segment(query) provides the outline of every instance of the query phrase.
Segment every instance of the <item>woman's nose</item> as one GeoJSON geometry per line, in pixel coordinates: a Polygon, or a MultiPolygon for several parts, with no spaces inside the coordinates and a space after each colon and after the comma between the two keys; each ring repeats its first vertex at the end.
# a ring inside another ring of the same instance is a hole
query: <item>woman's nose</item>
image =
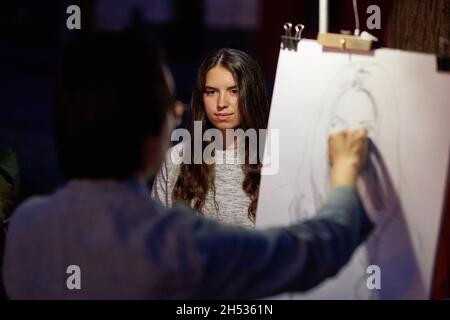
{"type": "Polygon", "coordinates": [[[226,93],[220,93],[218,99],[218,108],[221,109],[229,107],[229,100],[226,93]]]}

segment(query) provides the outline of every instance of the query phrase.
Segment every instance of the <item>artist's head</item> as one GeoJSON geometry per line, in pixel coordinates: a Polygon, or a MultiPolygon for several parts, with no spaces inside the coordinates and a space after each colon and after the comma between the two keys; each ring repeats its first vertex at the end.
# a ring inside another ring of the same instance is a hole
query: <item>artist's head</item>
{"type": "MultiPolygon", "coordinates": [[[[269,113],[269,104],[262,72],[257,62],[244,52],[233,49],[223,48],[209,54],[202,63],[199,70],[192,98],[192,121],[202,121],[202,133],[208,129],[215,128],[220,129],[224,135],[224,130],[239,128],[244,130],[251,129],[266,129],[269,113]]],[[[208,191],[214,190],[214,165],[203,163],[201,164],[182,164],[173,192],[173,199],[187,203],[200,212],[204,204],[208,191]]],[[[259,188],[261,164],[259,160],[257,164],[246,163],[243,167],[245,175],[242,188],[249,196],[251,200],[248,210],[248,216],[254,220],[259,188]]],[[[192,140],[194,137],[194,130],[192,130],[192,140]]],[[[207,147],[205,142],[203,148],[207,147]]],[[[248,155],[248,145],[246,151],[248,155]]]]}
{"type": "Polygon", "coordinates": [[[200,66],[193,94],[192,103],[193,121],[203,121],[206,129],[214,127],[220,130],[239,128],[245,129],[252,128],[257,129],[266,128],[269,110],[269,106],[267,98],[264,77],[258,63],[245,53],[236,49],[223,48],[209,54],[200,66]]]}
{"type": "Polygon", "coordinates": [[[170,76],[163,64],[158,51],[154,44],[144,34],[125,32],[98,32],[81,34],[65,51],[61,67],[57,98],[54,115],[56,140],[59,158],[63,173],[67,179],[110,179],[123,180],[137,175],[148,177],[156,171],[163,158],[168,145],[174,99],[170,76]]]}

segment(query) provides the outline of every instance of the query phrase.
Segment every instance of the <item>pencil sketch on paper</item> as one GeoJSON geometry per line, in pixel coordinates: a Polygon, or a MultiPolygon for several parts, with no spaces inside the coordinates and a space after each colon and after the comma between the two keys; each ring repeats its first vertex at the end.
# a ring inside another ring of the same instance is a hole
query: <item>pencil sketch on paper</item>
{"type": "Polygon", "coordinates": [[[415,290],[417,294],[424,290],[420,277],[419,268],[411,242],[411,236],[417,237],[412,226],[407,226],[398,194],[401,188],[401,169],[398,148],[400,120],[398,114],[394,89],[385,70],[379,65],[367,63],[349,63],[340,70],[327,88],[321,105],[310,128],[307,148],[304,159],[297,170],[294,186],[288,186],[294,192],[289,205],[289,214],[291,223],[307,219],[313,217],[324,202],[330,189],[329,168],[327,143],[329,134],[343,130],[352,130],[366,127],[369,135],[369,151],[367,159],[362,169],[356,186],[362,202],[369,216],[377,222],[376,227],[355,259],[359,265],[349,266],[360,273],[359,280],[353,283],[352,298],[357,299],[392,298],[400,298],[415,290]],[[368,265],[377,265],[383,270],[390,270],[383,274],[383,283],[390,284],[382,290],[378,291],[368,290],[366,283],[367,275],[365,271],[368,265]],[[389,164],[386,163],[384,155],[389,155],[389,164]]]}

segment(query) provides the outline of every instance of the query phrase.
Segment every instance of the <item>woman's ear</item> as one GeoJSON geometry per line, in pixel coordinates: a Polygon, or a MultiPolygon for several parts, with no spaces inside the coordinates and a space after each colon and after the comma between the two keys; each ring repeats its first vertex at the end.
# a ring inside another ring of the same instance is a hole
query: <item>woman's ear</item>
{"type": "Polygon", "coordinates": [[[185,108],[184,104],[180,101],[177,101],[174,108],[174,113],[176,122],[176,126],[178,126],[180,125],[182,121],[185,108]]]}

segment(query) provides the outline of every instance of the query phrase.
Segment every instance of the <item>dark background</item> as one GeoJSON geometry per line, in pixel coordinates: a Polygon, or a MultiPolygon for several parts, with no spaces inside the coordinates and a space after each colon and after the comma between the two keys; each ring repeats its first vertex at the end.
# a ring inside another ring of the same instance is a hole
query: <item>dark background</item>
{"type": "MultiPolygon", "coordinates": [[[[272,91],[283,24],[288,21],[306,25],[303,36],[307,38],[316,38],[318,29],[318,0],[244,0],[240,1],[220,0],[83,0],[77,1],[57,0],[19,0],[0,2],[0,148],[12,148],[17,153],[21,175],[20,201],[32,195],[49,193],[64,182],[58,168],[53,140],[51,111],[56,83],[55,71],[62,46],[78,31],[66,29],[66,9],[69,4],[80,5],[82,30],[87,31],[103,28],[118,29],[133,27],[146,30],[155,36],[163,49],[176,83],[178,98],[188,105],[198,65],[208,51],[222,47],[232,47],[246,51],[260,63],[266,78],[269,97],[272,91]]],[[[366,30],[379,38],[379,46],[427,52],[437,52],[437,38],[444,35],[448,40],[450,4],[448,0],[359,0],[358,4],[362,32],[365,28],[367,6],[375,4],[380,6],[382,19],[381,30],[366,30]]],[[[450,297],[449,271],[450,267],[450,233],[443,233],[438,258],[434,298],[450,297]]],[[[329,31],[351,30],[355,27],[351,0],[330,0],[329,31]]],[[[444,219],[443,230],[450,230],[450,217],[448,213],[444,219]]],[[[450,213],[450,201],[446,201],[446,212],[450,213]]]]}
{"type": "MultiPolygon", "coordinates": [[[[189,103],[197,68],[207,52],[222,47],[231,47],[243,50],[253,56],[261,65],[266,78],[269,96],[272,91],[283,24],[287,21],[304,24],[306,28],[303,35],[308,38],[315,38],[318,30],[318,1],[283,0],[279,1],[259,0],[236,1],[224,0],[140,0],[92,0],[86,1],[19,0],[0,3],[0,147],[11,146],[18,152],[22,177],[21,197],[25,198],[36,193],[48,193],[61,183],[53,148],[52,135],[51,109],[55,86],[55,72],[61,47],[78,31],[66,29],[66,8],[71,4],[80,5],[82,32],[101,28],[116,29],[136,27],[146,30],[156,38],[163,49],[176,83],[178,98],[185,103],[189,103]],[[223,11],[222,17],[231,22],[227,25],[211,25],[208,14],[215,5],[219,10],[224,6],[232,9],[223,11]],[[243,2],[252,2],[253,6],[238,5],[243,2]],[[146,17],[148,11],[161,13],[146,17]],[[143,8],[142,3],[148,4],[143,8]]],[[[330,1],[330,31],[338,32],[342,29],[354,30],[354,22],[351,0],[341,1],[330,1]]],[[[365,9],[369,3],[381,5],[383,21],[382,29],[371,32],[380,38],[381,45],[385,45],[385,26],[390,10],[390,1],[372,1],[359,2],[361,24],[365,23],[367,16],[365,9]]]]}

